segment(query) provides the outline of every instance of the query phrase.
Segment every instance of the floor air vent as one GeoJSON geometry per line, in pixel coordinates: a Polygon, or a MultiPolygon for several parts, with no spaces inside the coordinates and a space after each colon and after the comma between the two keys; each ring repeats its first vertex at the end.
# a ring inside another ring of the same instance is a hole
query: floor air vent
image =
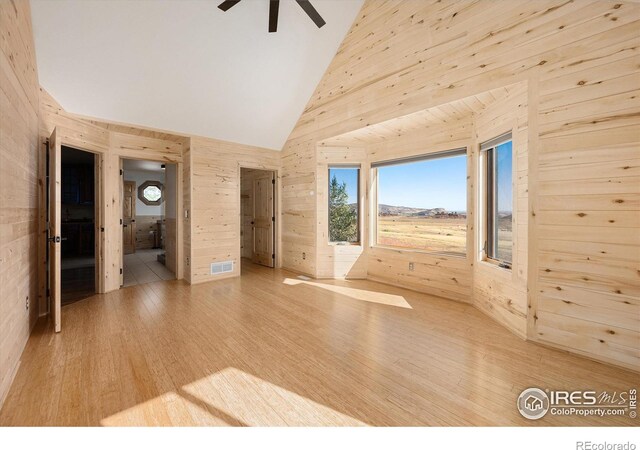
{"type": "Polygon", "coordinates": [[[232,272],[233,270],[233,261],[223,261],[225,262],[221,262],[211,263],[211,275],[215,275],[232,272]]]}

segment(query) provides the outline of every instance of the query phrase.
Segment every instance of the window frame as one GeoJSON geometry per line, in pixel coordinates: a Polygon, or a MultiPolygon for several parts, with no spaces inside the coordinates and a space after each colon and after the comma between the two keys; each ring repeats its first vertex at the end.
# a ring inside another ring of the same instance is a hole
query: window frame
{"type": "Polygon", "coordinates": [[[327,216],[327,240],[329,245],[341,245],[362,246],[362,241],[361,218],[362,208],[360,183],[361,183],[361,164],[345,163],[331,163],[327,165],[327,216]],[[343,241],[332,241],[330,231],[330,222],[329,218],[331,207],[331,198],[330,194],[331,178],[331,169],[353,169],[357,170],[356,193],[357,204],[356,209],[356,222],[357,238],[355,242],[343,241]]]}
{"type": "Polygon", "coordinates": [[[458,258],[467,258],[469,253],[469,210],[469,161],[468,156],[469,154],[467,146],[412,156],[372,162],[370,167],[371,171],[372,186],[371,205],[371,231],[370,236],[371,242],[370,247],[416,253],[436,255],[458,258]],[[467,208],[465,222],[466,227],[465,244],[465,248],[464,252],[450,252],[442,250],[403,247],[381,244],[378,242],[379,234],[379,226],[378,222],[379,212],[379,176],[378,169],[384,167],[405,164],[417,163],[425,161],[441,159],[459,156],[465,156],[465,183],[467,208]]]}
{"type": "Polygon", "coordinates": [[[164,185],[161,181],[147,180],[138,187],[138,197],[145,205],[150,206],[157,206],[161,205],[164,201],[165,195],[164,189],[164,185]],[[152,186],[157,187],[160,191],[160,198],[155,201],[150,200],[145,197],[144,192],[145,189],[152,186]]]}
{"type": "MultiPolygon", "coordinates": [[[[513,251],[511,261],[507,261],[497,257],[498,247],[498,230],[495,217],[497,206],[497,184],[495,178],[497,159],[498,155],[497,148],[501,145],[511,142],[512,146],[511,154],[512,162],[511,184],[512,194],[512,202],[514,192],[513,185],[515,164],[513,164],[514,152],[512,131],[508,131],[480,144],[480,149],[482,177],[482,187],[483,191],[481,196],[482,204],[483,217],[481,229],[482,235],[481,260],[498,266],[503,269],[512,270],[513,266],[513,251]]],[[[515,209],[512,204],[512,231],[515,217],[515,209]]]]}

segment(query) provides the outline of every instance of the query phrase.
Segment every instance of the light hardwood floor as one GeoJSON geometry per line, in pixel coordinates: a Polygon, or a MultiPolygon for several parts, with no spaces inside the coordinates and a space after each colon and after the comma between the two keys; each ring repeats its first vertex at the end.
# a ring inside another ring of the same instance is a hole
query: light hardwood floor
{"type": "Polygon", "coordinates": [[[523,341],[471,306],[369,281],[302,281],[292,272],[263,268],[243,261],[242,277],[192,286],[180,281],[163,281],[125,288],[63,307],[63,332],[55,335],[46,320],[38,324],[28,343],[17,375],[0,415],[0,425],[520,425],[637,425],[637,421],[626,418],[547,417],[535,422],[524,420],[515,409],[517,395],[527,387],[621,391],[637,386],[637,374],[523,341]]]}

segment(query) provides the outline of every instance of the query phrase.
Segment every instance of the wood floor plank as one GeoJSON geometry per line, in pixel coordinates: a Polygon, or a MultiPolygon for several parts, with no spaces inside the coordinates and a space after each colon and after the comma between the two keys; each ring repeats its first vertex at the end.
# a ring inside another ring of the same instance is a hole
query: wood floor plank
{"type": "Polygon", "coordinates": [[[0,425],[71,425],[230,426],[373,425],[381,426],[450,425],[635,425],[629,417],[603,417],[549,416],[533,423],[521,417],[514,404],[522,389],[533,386],[554,389],[626,390],[637,386],[638,374],[521,340],[471,306],[366,280],[300,280],[295,273],[265,268],[243,261],[241,277],[191,286],[181,281],[162,281],[129,287],[71,304],[63,308],[64,332],[55,335],[49,322],[38,323],[26,347],[17,376],[0,413],[0,425]]]}

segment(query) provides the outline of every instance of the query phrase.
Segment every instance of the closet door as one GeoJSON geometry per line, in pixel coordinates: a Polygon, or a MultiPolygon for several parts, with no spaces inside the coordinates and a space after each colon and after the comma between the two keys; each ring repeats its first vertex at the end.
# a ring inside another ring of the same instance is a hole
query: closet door
{"type": "Polygon", "coordinates": [[[135,221],[136,215],[136,181],[123,181],[123,210],[122,214],[123,232],[123,244],[124,254],[128,254],[135,253],[136,249],[136,225],[135,221]]]}
{"type": "Polygon", "coordinates": [[[274,267],[274,224],[275,220],[274,213],[274,172],[269,172],[264,175],[257,176],[254,180],[253,187],[253,203],[254,207],[253,220],[253,245],[252,258],[253,262],[270,267],[274,267]]]}

